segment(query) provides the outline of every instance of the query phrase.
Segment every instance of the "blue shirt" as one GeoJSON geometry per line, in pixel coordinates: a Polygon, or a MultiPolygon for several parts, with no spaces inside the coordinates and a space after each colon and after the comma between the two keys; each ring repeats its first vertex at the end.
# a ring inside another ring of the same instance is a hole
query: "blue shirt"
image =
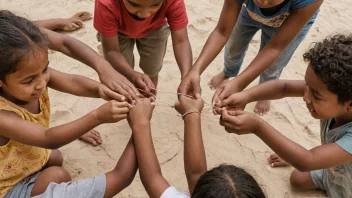
{"type": "MultiPolygon", "coordinates": [[[[329,197],[339,197],[343,198],[352,197],[352,162],[343,165],[337,166],[332,168],[324,169],[323,182],[324,187],[329,197]]],[[[352,121],[346,124],[336,128],[330,130],[329,127],[331,124],[332,120],[325,121],[321,121],[321,140],[323,144],[335,143],[348,153],[352,154],[352,121]]]]}
{"type": "MultiPolygon", "coordinates": [[[[255,3],[253,0],[234,0],[242,4],[247,10],[252,19],[270,27],[277,28],[281,26],[284,21],[290,14],[293,11],[309,5],[310,4],[316,2],[316,0],[291,0],[287,3],[275,14],[271,16],[267,16],[263,15],[260,9],[255,3]]],[[[318,12],[315,13],[315,14],[310,20],[307,25],[312,25],[314,22],[317,16],[318,12]]]]}

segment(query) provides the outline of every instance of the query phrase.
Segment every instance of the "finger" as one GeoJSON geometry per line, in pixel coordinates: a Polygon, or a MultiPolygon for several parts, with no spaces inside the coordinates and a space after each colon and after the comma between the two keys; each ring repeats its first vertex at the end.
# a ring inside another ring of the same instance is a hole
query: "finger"
{"type": "Polygon", "coordinates": [[[118,101],[122,101],[121,102],[126,100],[125,96],[124,96],[113,91],[109,89],[110,90],[107,90],[105,94],[109,97],[109,98],[114,99],[118,101]]]}
{"type": "Polygon", "coordinates": [[[71,22],[74,22],[72,23],[78,26],[78,27],[82,27],[83,25],[83,21],[79,19],[75,19],[71,22]]]}
{"type": "Polygon", "coordinates": [[[73,30],[79,29],[80,28],[77,24],[73,23],[72,22],[71,26],[73,30]]]}
{"type": "Polygon", "coordinates": [[[128,115],[129,114],[118,114],[120,115],[116,116],[116,119],[123,120],[121,119],[126,119],[128,115]]]}
{"type": "Polygon", "coordinates": [[[223,90],[223,87],[219,87],[214,94],[212,100],[212,104],[213,106],[217,105],[217,101],[219,96],[223,90]]]}
{"type": "Polygon", "coordinates": [[[200,83],[193,81],[191,81],[194,92],[194,94],[196,98],[196,99],[200,99],[201,98],[201,94],[202,90],[201,91],[200,83]]]}
{"type": "Polygon", "coordinates": [[[124,101],[125,102],[116,102],[116,105],[115,106],[120,108],[124,107],[128,107],[127,108],[131,106],[128,102],[124,101]]]}
{"type": "Polygon", "coordinates": [[[133,99],[129,93],[124,89],[123,88],[121,85],[116,85],[114,89],[116,91],[124,96],[130,101],[134,100],[133,99]]]}
{"type": "Polygon", "coordinates": [[[129,81],[128,80],[124,80],[126,81],[122,81],[129,87],[128,92],[132,97],[134,99],[136,99],[138,97],[139,93],[135,86],[129,81]]]}
{"type": "Polygon", "coordinates": [[[142,92],[142,95],[144,95],[151,92],[150,91],[150,90],[148,86],[145,81],[145,79],[140,79],[139,78],[138,83],[141,87],[144,92],[142,92]]]}

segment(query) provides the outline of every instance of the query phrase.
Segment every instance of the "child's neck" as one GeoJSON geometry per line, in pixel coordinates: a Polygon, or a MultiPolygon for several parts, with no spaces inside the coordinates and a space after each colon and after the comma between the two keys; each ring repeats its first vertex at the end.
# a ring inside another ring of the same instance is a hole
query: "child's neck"
{"type": "Polygon", "coordinates": [[[21,106],[25,105],[29,103],[28,101],[23,101],[16,98],[6,93],[1,90],[0,93],[1,96],[9,101],[10,101],[15,104],[21,106]]]}
{"type": "Polygon", "coordinates": [[[336,128],[341,126],[350,122],[352,122],[352,113],[347,113],[347,114],[334,118],[335,122],[331,128],[336,128]]]}

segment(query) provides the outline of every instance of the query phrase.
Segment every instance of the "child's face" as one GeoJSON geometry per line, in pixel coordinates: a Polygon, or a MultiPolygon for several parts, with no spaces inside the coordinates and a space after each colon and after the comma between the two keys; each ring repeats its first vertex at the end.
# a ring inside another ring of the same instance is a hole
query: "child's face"
{"type": "Polygon", "coordinates": [[[258,7],[263,8],[268,8],[273,7],[282,3],[283,2],[285,1],[283,0],[254,0],[255,3],[258,7]]]}
{"type": "Polygon", "coordinates": [[[47,72],[48,66],[48,53],[46,49],[39,49],[28,55],[26,60],[21,61],[17,71],[6,76],[4,82],[0,80],[0,84],[3,94],[9,99],[16,99],[21,101],[28,102],[38,100],[45,89],[49,80],[49,73],[47,72]]]}
{"type": "Polygon", "coordinates": [[[143,19],[147,18],[159,10],[164,1],[165,0],[123,0],[125,6],[129,13],[138,17],[139,18],[143,19]]]}
{"type": "Polygon", "coordinates": [[[338,101],[338,96],[330,91],[328,89],[325,83],[318,77],[310,66],[308,66],[305,76],[305,79],[307,87],[305,94],[303,98],[306,103],[307,107],[311,114],[313,118],[325,120],[333,118],[338,118],[347,115],[351,110],[351,101],[348,101],[341,105],[338,101]]]}

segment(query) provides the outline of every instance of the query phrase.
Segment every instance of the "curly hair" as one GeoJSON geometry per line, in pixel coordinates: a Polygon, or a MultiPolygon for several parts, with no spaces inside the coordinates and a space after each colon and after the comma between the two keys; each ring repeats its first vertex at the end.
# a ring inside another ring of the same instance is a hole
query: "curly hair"
{"type": "Polygon", "coordinates": [[[322,41],[314,44],[303,56],[304,60],[308,62],[315,73],[327,86],[328,90],[337,95],[338,97],[338,102],[341,104],[351,99],[352,99],[352,35],[347,36],[342,34],[338,34],[333,36],[328,37],[322,41]]]}
{"type": "Polygon", "coordinates": [[[45,35],[43,35],[38,27],[28,20],[22,17],[14,15],[14,14],[6,10],[0,10],[0,80],[4,81],[6,76],[11,73],[15,73],[19,66],[19,63],[29,56],[30,54],[35,55],[38,49],[47,49],[49,44],[49,43],[45,35]]]}

